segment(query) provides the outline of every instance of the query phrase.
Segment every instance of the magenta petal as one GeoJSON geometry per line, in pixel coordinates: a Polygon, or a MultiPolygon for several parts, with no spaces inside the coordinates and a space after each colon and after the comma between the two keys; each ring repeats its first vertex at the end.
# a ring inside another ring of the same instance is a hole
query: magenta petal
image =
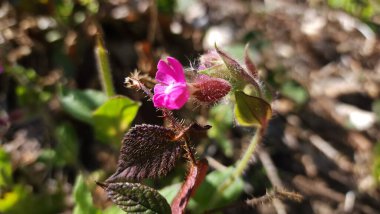
{"type": "Polygon", "coordinates": [[[178,109],[180,109],[188,100],[190,95],[188,90],[186,84],[180,83],[176,83],[168,86],[162,86],[164,85],[157,84],[154,89],[155,95],[154,93],[153,102],[155,107],[164,107],[171,110],[178,109]]]}
{"type": "Polygon", "coordinates": [[[158,108],[162,108],[165,107],[165,94],[154,94],[153,98],[153,102],[154,106],[158,108]]]}
{"type": "Polygon", "coordinates": [[[160,84],[156,84],[154,87],[154,94],[164,94],[165,92],[165,90],[168,86],[160,84]]]}
{"type": "Polygon", "coordinates": [[[171,92],[168,94],[165,105],[166,103],[167,108],[172,110],[175,109],[179,109],[188,101],[189,97],[190,96],[186,86],[181,84],[182,85],[177,85],[173,87],[171,92]]]}
{"type": "Polygon", "coordinates": [[[159,82],[164,83],[169,85],[170,84],[176,82],[176,79],[174,78],[175,74],[174,70],[164,61],[162,60],[161,59],[158,63],[157,67],[158,71],[157,71],[155,79],[159,82]]]}
{"type": "Polygon", "coordinates": [[[168,63],[173,69],[175,71],[174,76],[177,82],[183,82],[187,81],[185,79],[184,70],[180,62],[176,59],[172,57],[168,57],[167,59],[168,63]]]}

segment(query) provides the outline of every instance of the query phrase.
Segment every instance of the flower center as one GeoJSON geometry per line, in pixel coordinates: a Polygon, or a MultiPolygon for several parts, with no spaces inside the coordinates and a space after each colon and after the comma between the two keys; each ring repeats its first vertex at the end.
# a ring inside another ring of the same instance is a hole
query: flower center
{"type": "Polygon", "coordinates": [[[169,84],[165,89],[164,93],[166,94],[170,94],[174,86],[174,84],[169,84]]]}

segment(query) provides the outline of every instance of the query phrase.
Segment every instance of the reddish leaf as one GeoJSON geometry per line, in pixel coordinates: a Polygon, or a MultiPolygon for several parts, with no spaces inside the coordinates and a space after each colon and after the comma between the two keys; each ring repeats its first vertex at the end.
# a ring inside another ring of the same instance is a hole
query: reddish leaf
{"type": "Polygon", "coordinates": [[[249,72],[247,73],[255,79],[258,79],[258,74],[257,69],[255,65],[249,56],[248,52],[249,44],[247,44],[245,48],[244,58],[246,66],[249,72]]]}
{"type": "Polygon", "coordinates": [[[183,214],[188,203],[190,198],[195,192],[198,187],[204,179],[208,168],[208,164],[206,160],[201,160],[195,165],[191,165],[190,168],[189,173],[186,178],[186,179],[177,195],[174,199],[171,205],[172,214],[183,214]]]}
{"type": "Polygon", "coordinates": [[[260,96],[261,96],[261,91],[259,83],[249,74],[248,74],[244,69],[239,63],[224,52],[217,48],[219,47],[215,46],[217,52],[223,60],[229,70],[236,79],[242,78],[247,82],[253,85],[256,89],[260,96]]]}
{"type": "Polygon", "coordinates": [[[113,182],[121,180],[140,180],[146,178],[154,178],[165,175],[174,167],[176,161],[180,155],[180,143],[174,141],[175,137],[175,132],[172,130],[161,126],[142,124],[144,125],[138,125],[130,129],[130,130],[124,137],[120,153],[117,171],[109,178],[108,177],[107,182],[113,182]]]}

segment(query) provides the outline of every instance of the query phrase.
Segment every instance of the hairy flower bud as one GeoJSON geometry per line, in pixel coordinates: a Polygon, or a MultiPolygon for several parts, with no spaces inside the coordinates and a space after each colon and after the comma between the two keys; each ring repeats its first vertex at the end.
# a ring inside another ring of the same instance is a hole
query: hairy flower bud
{"type": "Polygon", "coordinates": [[[196,78],[194,82],[190,84],[190,87],[192,92],[192,96],[194,97],[201,102],[212,103],[219,101],[222,98],[228,94],[231,89],[231,86],[229,82],[223,79],[210,77],[206,75],[201,75],[196,78]]]}
{"type": "Polygon", "coordinates": [[[198,68],[200,70],[208,69],[213,67],[216,66],[224,65],[223,59],[220,57],[216,50],[211,50],[205,54],[201,55],[200,60],[199,58],[200,64],[198,68]]]}

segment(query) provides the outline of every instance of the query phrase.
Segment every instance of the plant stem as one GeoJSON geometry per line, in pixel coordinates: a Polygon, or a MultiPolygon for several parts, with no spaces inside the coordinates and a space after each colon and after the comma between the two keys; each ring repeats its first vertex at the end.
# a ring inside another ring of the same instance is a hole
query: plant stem
{"type": "Polygon", "coordinates": [[[234,170],[229,177],[225,179],[223,183],[218,187],[215,195],[216,195],[210,203],[210,207],[212,207],[222,196],[224,191],[230,187],[234,182],[237,179],[241,176],[248,165],[251,158],[260,141],[265,130],[266,125],[264,123],[263,126],[257,129],[252,139],[251,140],[249,145],[243,156],[238,163],[234,170]]]}
{"type": "Polygon", "coordinates": [[[244,171],[249,163],[250,160],[257,146],[261,139],[263,132],[264,129],[261,127],[257,129],[252,139],[251,140],[249,145],[243,156],[236,166],[235,170],[232,175],[232,176],[236,178],[241,176],[244,171]]]}
{"type": "Polygon", "coordinates": [[[100,79],[102,86],[103,90],[109,98],[110,97],[115,95],[115,93],[110,66],[107,54],[107,50],[105,48],[100,34],[99,36],[98,34],[97,38],[95,50],[95,54],[97,63],[97,65],[99,72],[100,79]]]}

